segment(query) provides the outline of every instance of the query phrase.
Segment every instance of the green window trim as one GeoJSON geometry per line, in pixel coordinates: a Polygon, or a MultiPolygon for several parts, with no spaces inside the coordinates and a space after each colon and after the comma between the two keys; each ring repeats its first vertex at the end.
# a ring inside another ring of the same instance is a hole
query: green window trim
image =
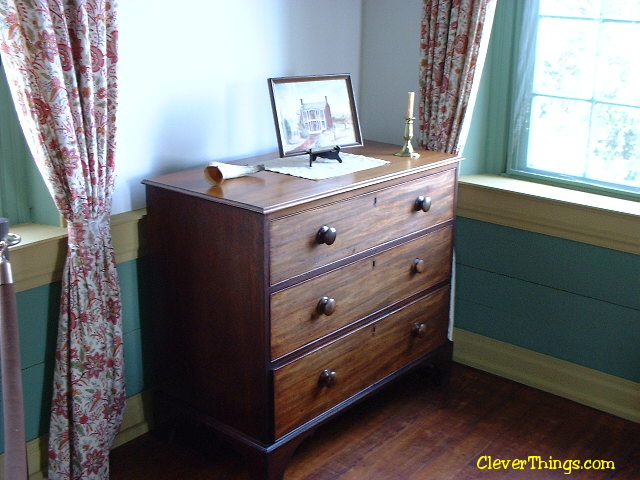
{"type": "Polygon", "coordinates": [[[25,200],[28,196],[28,185],[20,179],[27,179],[27,161],[21,161],[27,159],[32,162],[31,158],[26,157],[27,153],[27,147],[19,128],[18,120],[13,105],[6,78],[3,69],[0,70],[0,109],[0,215],[10,219],[12,223],[22,223],[31,221],[29,204],[25,200]]]}
{"type": "Polygon", "coordinates": [[[0,64],[0,216],[8,218],[12,225],[26,223],[38,223],[50,225],[60,225],[60,216],[30,153],[21,128],[13,103],[4,70],[0,64]]]}

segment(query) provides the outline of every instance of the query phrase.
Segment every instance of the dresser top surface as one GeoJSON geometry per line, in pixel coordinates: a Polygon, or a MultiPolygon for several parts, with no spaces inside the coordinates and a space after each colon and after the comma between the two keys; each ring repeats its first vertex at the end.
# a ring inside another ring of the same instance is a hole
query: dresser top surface
{"type": "MultiPolygon", "coordinates": [[[[385,165],[349,174],[322,180],[311,180],[268,171],[263,171],[243,177],[225,180],[222,184],[215,186],[210,185],[204,175],[204,165],[200,168],[194,168],[143,180],[145,185],[179,192],[263,213],[269,213],[310,201],[368,186],[455,164],[462,159],[458,156],[444,153],[418,150],[419,158],[400,157],[393,155],[401,146],[370,141],[365,141],[363,147],[344,149],[345,152],[381,159],[390,162],[385,165]]],[[[244,165],[258,164],[262,161],[278,157],[277,152],[234,161],[229,163],[244,165]]]]}

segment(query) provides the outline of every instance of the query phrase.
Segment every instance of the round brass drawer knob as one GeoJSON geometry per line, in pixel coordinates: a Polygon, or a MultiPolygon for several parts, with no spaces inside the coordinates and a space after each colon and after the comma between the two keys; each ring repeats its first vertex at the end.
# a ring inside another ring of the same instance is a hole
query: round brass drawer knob
{"type": "Polygon", "coordinates": [[[322,244],[331,245],[336,241],[337,233],[336,228],[324,225],[319,230],[317,233],[316,238],[317,243],[322,244]]]}
{"type": "Polygon", "coordinates": [[[413,272],[416,273],[423,273],[426,269],[425,261],[422,259],[416,258],[413,262],[413,272]]]}
{"type": "Polygon", "coordinates": [[[431,197],[425,196],[419,196],[416,198],[415,205],[415,209],[419,211],[428,212],[431,207],[432,201],[431,197]]]}
{"type": "Polygon", "coordinates": [[[327,316],[332,315],[335,311],[336,307],[336,303],[335,299],[324,296],[319,300],[316,309],[317,313],[327,315],[327,316]]]}
{"type": "Polygon", "coordinates": [[[335,385],[337,381],[337,376],[336,372],[329,369],[324,369],[321,373],[319,379],[319,385],[327,387],[331,387],[335,385]]]}
{"type": "Polygon", "coordinates": [[[412,334],[413,336],[419,338],[423,338],[426,336],[427,332],[427,327],[426,323],[422,322],[416,322],[412,324],[412,330],[411,328],[412,334]]]}

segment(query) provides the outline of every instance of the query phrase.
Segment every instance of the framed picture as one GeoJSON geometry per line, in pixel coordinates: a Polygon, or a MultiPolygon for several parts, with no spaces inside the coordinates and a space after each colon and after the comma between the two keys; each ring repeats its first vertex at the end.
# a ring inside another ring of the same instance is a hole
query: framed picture
{"type": "Polygon", "coordinates": [[[281,157],[292,156],[313,152],[330,151],[338,147],[362,146],[362,140],[350,75],[346,74],[316,76],[268,78],[275,124],[281,157]]]}

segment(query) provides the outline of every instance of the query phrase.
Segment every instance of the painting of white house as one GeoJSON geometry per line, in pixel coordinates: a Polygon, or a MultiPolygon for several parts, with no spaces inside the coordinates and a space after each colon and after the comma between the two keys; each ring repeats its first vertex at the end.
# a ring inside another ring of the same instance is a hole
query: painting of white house
{"type": "Polygon", "coordinates": [[[329,75],[312,77],[293,77],[270,79],[271,95],[281,156],[298,155],[312,150],[317,151],[328,150],[337,147],[361,145],[361,138],[349,75],[329,75]]]}

